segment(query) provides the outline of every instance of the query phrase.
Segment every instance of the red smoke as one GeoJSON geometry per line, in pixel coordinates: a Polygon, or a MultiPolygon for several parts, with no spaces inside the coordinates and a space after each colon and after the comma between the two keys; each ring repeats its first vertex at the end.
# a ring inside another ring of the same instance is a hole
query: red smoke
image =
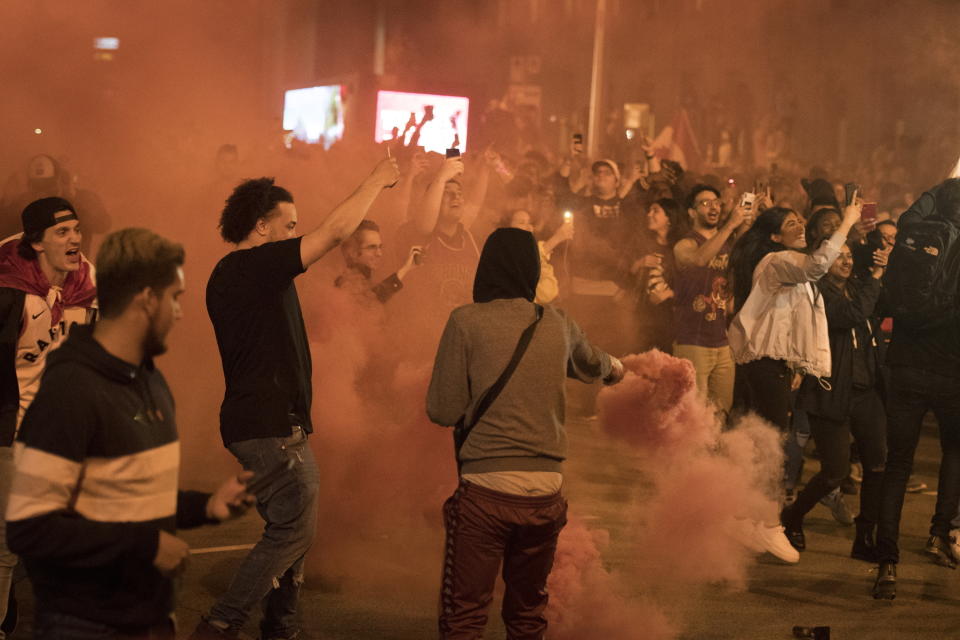
{"type": "Polygon", "coordinates": [[[779,433],[753,415],[722,434],[712,407],[696,392],[693,365],[655,350],[624,359],[628,373],[622,384],[602,390],[598,400],[602,428],[610,435],[629,444],[642,457],[642,470],[653,485],[653,492],[629,507],[625,530],[636,532],[631,559],[621,570],[633,591],[639,588],[647,597],[640,602],[624,599],[622,582],[603,568],[597,540],[606,540],[606,532],[590,531],[575,517],[561,535],[555,568],[549,582],[551,597],[549,616],[557,637],[586,639],[639,637],[660,639],[675,637],[680,621],[669,621],[657,605],[694,593],[697,586],[720,582],[742,588],[752,556],[740,543],[722,533],[733,517],[775,521],[777,511],[776,488],[782,467],[782,450],[779,433]]]}
{"type": "Polygon", "coordinates": [[[641,637],[647,640],[665,640],[675,637],[676,631],[659,608],[645,601],[627,601],[621,594],[620,579],[603,566],[601,552],[608,542],[607,531],[589,530],[583,522],[575,517],[571,517],[560,536],[553,570],[548,580],[550,598],[547,614],[550,637],[560,640],[630,640],[641,637]]]}
{"type": "Polygon", "coordinates": [[[309,310],[314,372],[313,420],[316,434],[310,439],[319,464],[321,493],[317,535],[308,559],[308,572],[327,581],[344,579],[368,586],[396,586],[398,579],[431,592],[436,589],[442,539],[440,507],[457,483],[449,432],[429,422],[423,408],[434,352],[424,351],[420,363],[400,360],[397,344],[411,337],[389,323],[383,305],[372,299],[333,287],[334,272],[320,270],[310,286],[301,291],[305,312],[309,310]]]}

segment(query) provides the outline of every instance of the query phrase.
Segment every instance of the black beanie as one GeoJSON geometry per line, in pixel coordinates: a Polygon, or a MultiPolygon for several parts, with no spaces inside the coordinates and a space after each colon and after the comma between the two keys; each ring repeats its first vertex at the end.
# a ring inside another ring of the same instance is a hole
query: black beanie
{"type": "Polygon", "coordinates": [[[76,220],[78,217],[72,204],[63,198],[55,197],[47,197],[32,202],[22,211],[22,222],[24,234],[29,235],[41,233],[46,229],[59,223],[69,220],[76,220]],[[67,210],[70,214],[63,214],[67,210]]]}

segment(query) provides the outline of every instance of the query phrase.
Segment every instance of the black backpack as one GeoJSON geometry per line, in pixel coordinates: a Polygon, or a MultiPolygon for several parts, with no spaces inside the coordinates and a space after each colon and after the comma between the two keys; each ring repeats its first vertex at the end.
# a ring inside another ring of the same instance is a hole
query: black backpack
{"type": "Polygon", "coordinates": [[[889,264],[883,279],[887,312],[896,320],[918,327],[930,326],[948,319],[958,308],[958,284],[960,280],[960,229],[952,223],[935,216],[926,219],[906,222],[898,228],[896,243],[889,259],[889,264]]]}

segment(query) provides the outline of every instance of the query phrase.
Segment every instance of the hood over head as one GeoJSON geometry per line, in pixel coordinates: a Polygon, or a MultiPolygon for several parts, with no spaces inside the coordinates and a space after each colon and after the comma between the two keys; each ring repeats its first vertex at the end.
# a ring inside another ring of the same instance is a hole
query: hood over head
{"type": "Polygon", "coordinates": [[[479,261],[474,282],[473,293],[474,302],[479,303],[487,302],[497,299],[524,298],[532,302],[536,294],[536,289],[540,274],[540,261],[539,252],[534,235],[525,230],[510,228],[502,228],[494,231],[488,238],[483,248],[479,261]]]}

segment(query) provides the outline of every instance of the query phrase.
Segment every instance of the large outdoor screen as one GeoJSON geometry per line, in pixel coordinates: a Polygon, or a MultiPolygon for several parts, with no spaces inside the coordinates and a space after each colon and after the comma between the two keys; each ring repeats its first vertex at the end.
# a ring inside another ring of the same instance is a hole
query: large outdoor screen
{"type": "Polygon", "coordinates": [[[285,91],[283,118],[283,130],[291,131],[296,139],[312,144],[322,144],[326,150],[335,142],[343,137],[344,121],[341,85],[327,85],[285,91]]]}
{"type": "Polygon", "coordinates": [[[456,147],[462,152],[467,151],[467,130],[469,99],[465,97],[389,91],[378,91],[375,141],[380,142],[403,138],[404,144],[410,144],[419,130],[418,145],[429,151],[444,153],[447,148],[456,147]]]}

